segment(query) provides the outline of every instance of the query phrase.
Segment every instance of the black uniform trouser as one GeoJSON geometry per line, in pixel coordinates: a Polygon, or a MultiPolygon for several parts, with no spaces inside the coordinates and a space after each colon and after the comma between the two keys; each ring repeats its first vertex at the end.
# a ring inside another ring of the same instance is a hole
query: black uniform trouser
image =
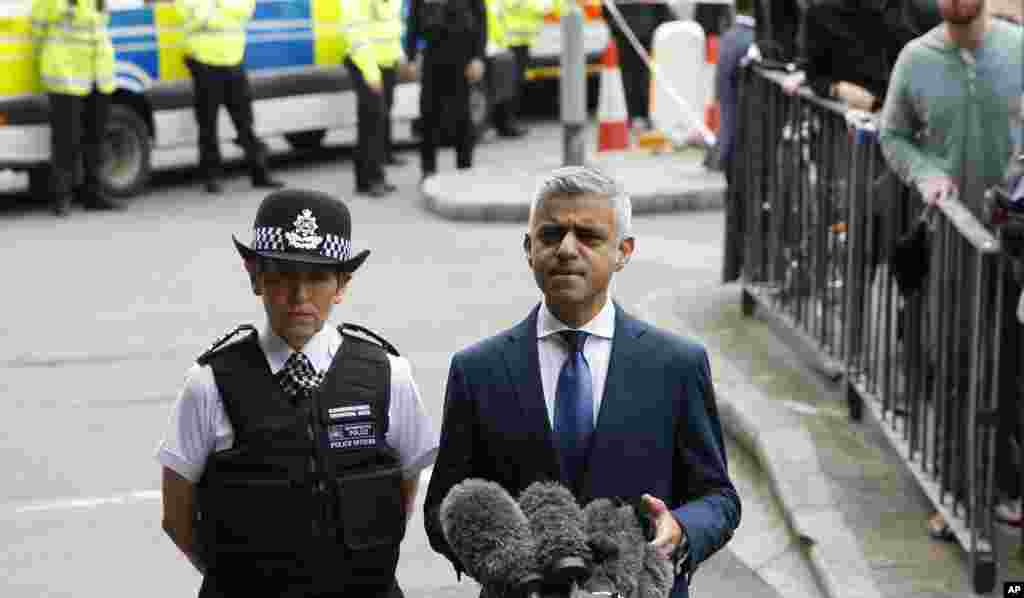
{"type": "Polygon", "coordinates": [[[529,62],[529,45],[516,45],[509,48],[515,59],[515,74],[514,91],[510,97],[495,107],[494,123],[499,129],[507,128],[514,124],[518,119],[521,109],[522,98],[525,92],[526,78],[526,72],[529,62]]]}
{"type": "MultiPolygon", "coordinates": [[[[642,58],[636,51],[607,8],[603,8],[605,20],[609,25],[614,42],[617,46],[629,118],[649,118],[650,76],[648,69],[642,58]]],[[[655,29],[668,19],[666,4],[625,4],[617,6],[626,23],[650,56],[655,29]]]]}
{"type": "Polygon", "coordinates": [[[361,71],[350,59],[345,59],[345,65],[355,85],[357,96],[357,146],[355,156],[355,178],[357,190],[365,190],[375,183],[383,182],[386,178],[383,166],[390,153],[390,110],[393,103],[396,69],[381,67],[381,93],[374,92],[367,83],[361,71]]]}
{"type": "Polygon", "coordinates": [[[238,135],[237,142],[244,151],[253,179],[266,177],[266,149],[253,132],[254,121],[250,86],[245,70],[241,65],[231,66],[206,65],[187,57],[186,64],[192,74],[194,93],[194,109],[199,132],[199,164],[203,178],[213,180],[221,176],[222,164],[217,127],[219,109],[222,105],[227,109],[238,135]]]}
{"type": "Polygon", "coordinates": [[[420,109],[422,129],[421,156],[421,169],[425,174],[437,171],[437,148],[440,143],[444,114],[451,118],[455,136],[456,166],[461,169],[471,167],[475,140],[470,117],[469,94],[469,83],[465,73],[469,58],[459,59],[444,54],[444,59],[427,46],[424,56],[420,98],[420,109]]]}
{"type": "Polygon", "coordinates": [[[100,189],[99,173],[101,164],[103,132],[105,128],[109,109],[110,95],[101,93],[94,88],[86,97],[67,94],[49,93],[49,100],[51,139],[51,189],[56,201],[67,201],[79,183],[86,193],[98,193],[100,189]],[[76,181],[79,159],[84,163],[84,181],[76,181]]]}

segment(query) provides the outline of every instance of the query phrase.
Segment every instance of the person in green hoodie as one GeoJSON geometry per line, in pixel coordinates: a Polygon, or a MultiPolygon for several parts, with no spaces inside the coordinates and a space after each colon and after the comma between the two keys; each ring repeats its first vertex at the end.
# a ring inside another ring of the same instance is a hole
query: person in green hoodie
{"type": "Polygon", "coordinates": [[[893,72],[881,117],[880,138],[882,151],[889,165],[904,182],[918,189],[926,202],[932,203],[955,192],[974,211],[979,207],[984,191],[1000,181],[1015,144],[1020,143],[1021,96],[1024,86],[1022,63],[1024,32],[1020,26],[990,17],[985,0],[938,0],[944,22],[908,44],[900,54],[893,72]]]}
{"type": "MultiPolygon", "coordinates": [[[[1008,21],[993,19],[986,0],[937,0],[944,22],[904,46],[893,70],[881,116],[879,142],[887,163],[903,182],[919,191],[924,202],[933,205],[948,198],[957,198],[977,216],[980,210],[985,190],[1000,183],[1014,149],[1020,149],[1024,83],[1024,29],[1008,21]]],[[[1005,314],[999,314],[1000,344],[1004,355],[1018,356],[1019,334],[1007,309],[1005,314]]],[[[1001,411],[1016,403],[1015,363],[1005,363],[1000,381],[1001,411]]],[[[935,538],[952,539],[948,525],[937,512],[928,522],[929,534],[935,538]]],[[[940,279],[951,275],[936,268],[930,284],[934,294],[944,282],[940,279]]],[[[1004,482],[1018,479],[1000,463],[998,478],[1004,482]]],[[[1013,282],[1005,285],[1007,295],[1021,292],[1013,282]]],[[[1010,494],[1020,492],[1012,483],[1001,489],[1010,494]]],[[[1005,439],[1007,431],[1001,429],[999,435],[1005,439]]],[[[1002,458],[1009,452],[1000,447],[1002,458]]]]}

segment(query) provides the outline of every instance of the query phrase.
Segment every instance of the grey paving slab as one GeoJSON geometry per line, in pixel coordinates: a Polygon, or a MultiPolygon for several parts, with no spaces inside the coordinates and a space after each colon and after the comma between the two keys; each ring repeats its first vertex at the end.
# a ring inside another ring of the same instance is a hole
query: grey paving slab
{"type": "MultiPolygon", "coordinates": [[[[480,156],[472,169],[443,171],[424,180],[421,189],[426,207],[444,218],[455,220],[501,222],[525,222],[528,218],[530,202],[542,177],[561,165],[558,152],[537,151],[524,160],[510,160],[503,156],[480,156]]],[[[692,210],[721,209],[724,200],[725,182],[722,173],[709,171],[702,165],[703,153],[695,150],[657,154],[642,150],[590,154],[586,162],[607,172],[623,184],[632,197],[634,214],[692,210]]]]}

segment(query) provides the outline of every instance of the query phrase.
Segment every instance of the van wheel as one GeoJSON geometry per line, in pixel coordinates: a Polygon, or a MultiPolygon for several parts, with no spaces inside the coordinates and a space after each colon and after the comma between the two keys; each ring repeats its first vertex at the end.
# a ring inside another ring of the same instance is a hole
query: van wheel
{"type": "Polygon", "coordinates": [[[326,134],[326,130],[321,129],[317,130],[311,130],[284,134],[285,139],[293,149],[300,150],[313,150],[321,147],[326,134]]]}
{"type": "Polygon", "coordinates": [[[138,194],[148,183],[151,173],[151,141],[148,127],[138,113],[130,107],[120,104],[114,104],[110,108],[102,150],[100,178],[108,205],[100,207],[121,207],[126,204],[128,199],[138,194]]]}

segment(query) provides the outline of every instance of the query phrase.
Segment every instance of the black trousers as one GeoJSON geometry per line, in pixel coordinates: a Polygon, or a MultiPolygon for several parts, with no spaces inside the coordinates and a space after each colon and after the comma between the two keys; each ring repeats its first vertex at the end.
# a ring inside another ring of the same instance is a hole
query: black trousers
{"type": "Polygon", "coordinates": [[[345,65],[354,83],[357,94],[357,144],[355,156],[355,180],[357,190],[364,190],[376,183],[385,181],[386,177],[383,165],[390,154],[391,131],[390,112],[393,103],[396,74],[395,68],[387,68],[381,67],[382,87],[381,93],[374,92],[367,83],[361,71],[350,59],[345,59],[345,65]]]}
{"type": "Polygon", "coordinates": [[[422,141],[420,146],[421,168],[424,174],[437,172],[437,149],[440,143],[445,117],[450,118],[450,123],[454,128],[456,164],[459,169],[471,167],[475,140],[470,117],[469,94],[469,83],[464,73],[469,60],[452,59],[449,54],[441,56],[428,46],[424,55],[420,97],[420,108],[422,131],[422,141]]]}
{"type": "Polygon", "coordinates": [[[186,57],[186,64],[192,75],[194,91],[194,109],[199,132],[199,164],[203,178],[213,180],[222,175],[222,164],[217,127],[219,110],[222,105],[227,109],[238,135],[236,142],[244,151],[253,179],[266,177],[266,149],[253,132],[252,96],[246,72],[242,66],[215,66],[201,63],[186,57]]]}
{"type": "MultiPolygon", "coordinates": [[[[607,8],[603,8],[604,16],[611,30],[612,36],[618,50],[628,113],[631,119],[639,117],[649,118],[650,74],[642,58],[635,50],[607,8]]],[[[650,56],[655,29],[670,18],[665,4],[625,4],[617,6],[627,24],[650,56]]]]}
{"type": "Polygon", "coordinates": [[[526,78],[526,72],[529,62],[529,45],[516,45],[509,48],[514,57],[516,81],[514,83],[514,93],[507,99],[496,106],[494,112],[494,124],[499,129],[506,129],[513,125],[518,119],[521,111],[522,97],[525,92],[526,78]]]}
{"type": "Polygon", "coordinates": [[[87,96],[52,93],[48,95],[49,100],[51,139],[51,190],[55,200],[69,200],[74,189],[79,186],[87,193],[98,193],[100,189],[99,175],[101,163],[103,134],[109,112],[110,96],[95,89],[87,96]],[[84,168],[84,180],[76,181],[80,159],[84,168]]]}

